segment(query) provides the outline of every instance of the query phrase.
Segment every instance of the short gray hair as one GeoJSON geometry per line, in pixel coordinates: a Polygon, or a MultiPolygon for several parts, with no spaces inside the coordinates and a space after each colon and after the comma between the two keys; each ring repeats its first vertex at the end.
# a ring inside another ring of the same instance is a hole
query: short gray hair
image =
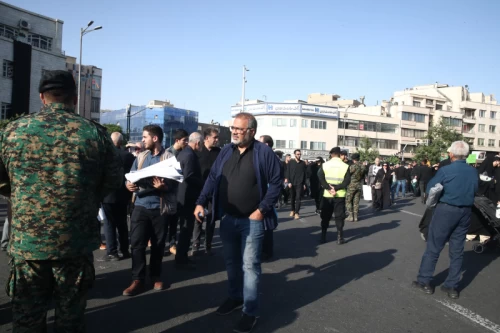
{"type": "Polygon", "coordinates": [[[255,117],[252,114],[244,112],[240,112],[242,113],[238,113],[235,117],[235,119],[238,118],[242,118],[247,120],[248,122],[248,126],[246,126],[250,129],[255,129],[253,130],[257,131],[257,121],[255,117]]]}
{"type": "Polygon", "coordinates": [[[452,153],[456,159],[462,160],[466,159],[469,153],[469,146],[466,142],[462,141],[456,141],[451,144],[450,149],[450,153],[452,153]]]}
{"type": "Polygon", "coordinates": [[[201,134],[197,132],[194,132],[190,134],[189,139],[189,143],[198,143],[202,141],[202,136],[201,134]]]}

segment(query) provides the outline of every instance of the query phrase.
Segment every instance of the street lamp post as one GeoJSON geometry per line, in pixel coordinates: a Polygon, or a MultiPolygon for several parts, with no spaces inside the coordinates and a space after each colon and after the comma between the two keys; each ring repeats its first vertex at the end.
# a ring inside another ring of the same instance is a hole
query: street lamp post
{"type": "Polygon", "coordinates": [[[80,37],[80,55],[79,62],[78,81],[78,85],[77,110],[77,114],[80,115],[80,108],[81,82],[82,62],[82,54],[83,36],[88,33],[98,30],[102,29],[102,26],[98,26],[95,28],[90,30],[86,30],[94,23],[94,21],[90,21],[85,29],[81,28],[80,37]]]}
{"type": "Polygon", "coordinates": [[[246,72],[250,70],[249,69],[248,70],[244,64],[243,67],[243,74],[242,91],[242,100],[241,102],[242,108],[241,112],[244,112],[245,94],[245,85],[247,81],[246,80],[246,72]]]}

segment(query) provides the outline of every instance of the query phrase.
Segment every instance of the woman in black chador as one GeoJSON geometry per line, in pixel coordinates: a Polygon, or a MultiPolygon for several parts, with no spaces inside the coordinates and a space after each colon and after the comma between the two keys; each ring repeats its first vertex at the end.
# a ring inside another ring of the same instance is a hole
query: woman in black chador
{"type": "Polygon", "coordinates": [[[376,210],[382,210],[388,208],[391,204],[391,193],[392,175],[392,171],[389,169],[387,161],[383,163],[383,168],[379,170],[376,176],[375,181],[376,202],[375,206],[376,210]]]}

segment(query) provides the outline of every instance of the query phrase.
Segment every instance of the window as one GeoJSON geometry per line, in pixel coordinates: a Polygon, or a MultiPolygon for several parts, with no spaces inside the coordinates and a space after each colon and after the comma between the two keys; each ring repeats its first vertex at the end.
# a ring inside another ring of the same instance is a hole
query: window
{"type": "Polygon", "coordinates": [[[413,106],[416,107],[420,107],[421,105],[420,101],[413,101],[413,106]]]}
{"type": "Polygon", "coordinates": [[[426,131],[422,130],[406,129],[402,128],[401,131],[401,136],[404,137],[408,137],[418,139],[422,139],[427,135],[426,131]]]}
{"type": "Polygon", "coordinates": [[[272,121],[272,126],[275,127],[285,127],[287,124],[287,119],[285,118],[273,118],[272,121]]]}
{"type": "Polygon", "coordinates": [[[301,141],[301,147],[299,148],[303,149],[307,149],[307,141],[301,141]]]}
{"type": "Polygon", "coordinates": [[[490,113],[490,117],[491,119],[495,119],[496,117],[496,112],[495,111],[491,111],[490,113]]]}
{"type": "Polygon", "coordinates": [[[460,119],[449,117],[444,117],[442,118],[444,123],[445,124],[449,126],[458,127],[462,127],[462,120],[460,119]]]}
{"type": "Polygon", "coordinates": [[[479,124],[478,127],[478,132],[485,132],[485,125],[483,124],[479,124]]]}
{"type": "Polygon", "coordinates": [[[409,121],[419,122],[424,123],[425,121],[425,115],[421,114],[412,113],[408,112],[403,112],[402,115],[402,120],[409,121]]]}
{"type": "Polygon", "coordinates": [[[326,143],[324,142],[312,142],[311,140],[310,145],[310,150],[326,150],[326,143]]]}
{"type": "Polygon", "coordinates": [[[14,28],[1,24],[0,25],[0,36],[2,36],[10,39],[14,39],[17,35],[17,30],[14,28]]]}
{"type": "Polygon", "coordinates": [[[91,112],[96,112],[96,113],[100,112],[100,100],[102,99],[98,98],[92,97],[91,104],[91,112]]]}
{"type": "Polygon", "coordinates": [[[297,125],[297,120],[295,119],[290,119],[290,127],[296,127],[297,125]]]}
{"type": "Polygon", "coordinates": [[[495,133],[496,131],[496,126],[494,125],[490,125],[489,128],[489,133],[495,133]]]}
{"type": "Polygon", "coordinates": [[[488,147],[494,147],[495,145],[494,146],[495,140],[493,139],[489,139],[488,142],[488,147]]]}
{"type": "Polygon", "coordinates": [[[301,122],[301,127],[303,128],[307,128],[308,126],[308,120],[306,119],[302,119],[301,122]]]}
{"type": "Polygon", "coordinates": [[[478,146],[484,146],[484,139],[482,138],[478,138],[478,146]]]}
{"type": "Polygon", "coordinates": [[[340,119],[338,123],[340,129],[347,129],[365,131],[375,132],[392,133],[396,133],[399,125],[392,124],[378,123],[374,122],[362,121],[346,119],[340,119]]]}
{"type": "Polygon", "coordinates": [[[282,148],[280,149],[286,148],[286,140],[276,140],[276,148],[282,148]]]}
{"type": "Polygon", "coordinates": [[[323,121],[311,120],[311,128],[320,129],[326,129],[326,121],[323,121]]]}
{"type": "Polygon", "coordinates": [[[289,140],[289,147],[287,147],[291,149],[296,148],[295,143],[295,141],[293,140],[289,140]]]}
{"type": "Polygon", "coordinates": [[[436,104],[436,110],[442,110],[443,109],[443,105],[441,104],[436,104]]]}
{"type": "Polygon", "coordinates": [[[486,114],[486,110],[479,110],[479,117],[481,118],[485,118],[486,114]]]}
{"type": "Polygon", "coordinates": [[[1,103],[1,106],[0,119],[7,119],[10,115],[11,108],[11,104],[5,103],[1,103]]]}
{"type": "Polygon", "coordinates": [[[8,78],[13,78],[14,66],[12,61],[4,60],[3,61],[3,77],[8,78]]]}
{"type": "Polygon", "coordinates": [[[426,105],[433,105],[434,103],[434,101],[429,99],[426,99],[426,105]]]}
{"type": "Polygon", "coordinates": [[[28,43],[35,47],[49,51],[53,50],[52,49],[52,38],[47,37],[36,34],[29,34],[28,37],[28,43]]]}

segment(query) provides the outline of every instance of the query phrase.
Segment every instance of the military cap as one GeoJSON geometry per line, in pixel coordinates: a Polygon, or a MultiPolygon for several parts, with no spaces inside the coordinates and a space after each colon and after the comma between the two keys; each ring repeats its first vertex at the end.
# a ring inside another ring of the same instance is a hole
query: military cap
{"type": "Polygon", "coordinates": [[[40,81],[39,88],[39,93],[43,93],[51,90],[60,89],[76,91],[76,86],[75,81],[71,73],[67,71],[59,70],[54,70],[52,71],[47,71],[43,76],[40,81]]]}
{"type": "Polygon", "coordinates": [[[351,155],[351,159],[354,160],[359,161],[360,157],[360,154],[356,153],[354,153],[351,155]]]}
{"type": "Polygon", "coordinates": [[[330,150],[330,154],[334,154],[339,155],[341,154],[341,150],[340,147],[335,147],[330,150]]]}
{"type": "Polygon", "coordinates": [[[340,155],[344,155],[347,156],[348,154],[346,150],[341,150],[340,155]]]}

